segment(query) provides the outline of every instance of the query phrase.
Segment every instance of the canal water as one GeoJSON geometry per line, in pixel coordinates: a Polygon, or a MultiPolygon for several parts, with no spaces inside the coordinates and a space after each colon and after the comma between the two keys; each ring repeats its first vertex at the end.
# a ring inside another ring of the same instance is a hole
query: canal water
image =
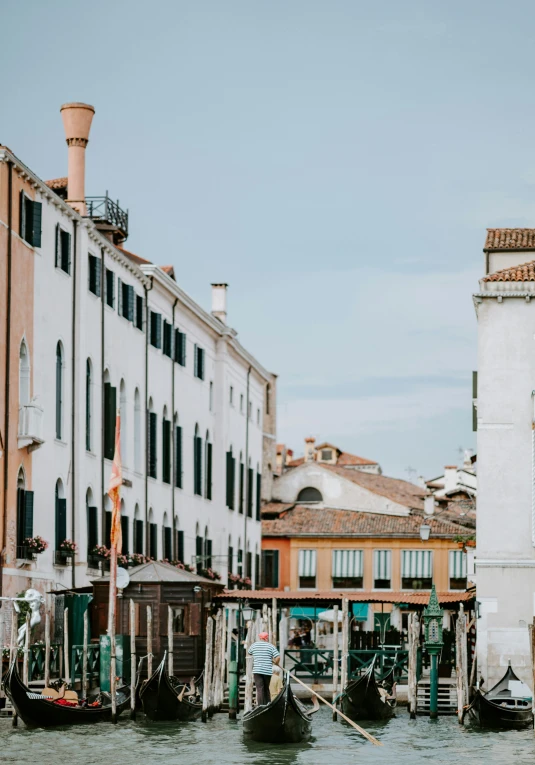
{"type": "Polygon", "coordinates": [[[132,723],[126,715],[116,726],[100,723],[94,726],[47,730],[27,730],[21,721],[18,728],[12,729],[10,719],[0,719],[0,763],[14,765],[39,765],[43,763],[67,763],[75,765],[243,765],[343,765],[358,763],[389,765],[481,765],[533,765],[535,761],[535,738],[533,730],[498,732],[482,731],[459,726],[455,717],[445,717],[433,722],[423,716],[411,722],[405,709],[400,709],[399,716],[385,723],[366,724],[367,729],[383,742],[384,747],[376,747],[360,737],[355,730],[343,723],[332,723],[331,712],[323,707],[314,717],[314,736],[309,743],[297,745],[274,746],[243,742],[240,721],[230,721],[225,714],[218,714],[206,724],[197,722],[180,725],[168,723],[150,723],[142,719],[132,723]]]}

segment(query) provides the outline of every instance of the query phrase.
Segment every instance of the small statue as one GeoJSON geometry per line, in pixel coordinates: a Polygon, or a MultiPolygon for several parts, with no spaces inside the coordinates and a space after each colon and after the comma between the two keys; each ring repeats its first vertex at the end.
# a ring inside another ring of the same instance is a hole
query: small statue
{"type": "MultiPolygon", "coordinates": [[[[32,628],[41,622],[40,607],[45,601],[41,593],[34,589],[30,588],[25,593],[23,598],[12,599],[15,611],[20,614],[20,609],[19,602],[23,601],[29,603],[31,615],[30,620],[30,633],[32,628]]],[[[19,628],[17,640],[19,646],[24,645],[26,634],[26,622],[19,628]]]]}

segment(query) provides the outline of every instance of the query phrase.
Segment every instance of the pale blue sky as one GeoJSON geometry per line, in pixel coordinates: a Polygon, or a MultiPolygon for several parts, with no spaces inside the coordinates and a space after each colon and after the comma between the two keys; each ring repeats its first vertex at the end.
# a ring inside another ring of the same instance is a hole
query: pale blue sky
{"type": "Polygon", "coordinates": [[[381,462],[386,472],[406,478],[408,465],[428,478],[458,458],[458,447],[472,447],[470,378],[476,355],[476,321],[470,297],[482,272],[485,226],[534,224],[535,161],[535,6],[532,2],[465,0],[300,1],[285,0],[138,2],[50,0],[2,0],[0,139],[44,179],[66,174],[66,149],[58,107],[66,101],[86,101],[97,107],[88,150],[87,194],[100,194],[107,190],[130,210],[131,233],[126,247],[160,264],[174,263],[179,284],[206,308],[210,308],[210,281],[229,281],[229,320],[246,346],[279,377],[279,438],[301,452],[303,437],[310,434],[381,462]]]}

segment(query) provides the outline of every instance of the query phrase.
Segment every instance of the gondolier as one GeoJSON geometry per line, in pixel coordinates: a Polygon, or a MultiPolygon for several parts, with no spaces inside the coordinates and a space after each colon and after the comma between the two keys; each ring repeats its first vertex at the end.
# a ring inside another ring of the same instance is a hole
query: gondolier
{"type": "Polygon", "coordinates": [[[258,640],[249,647],[248,654],[253,656],[254,661],[253,668],[254,681],[256,689],[257,705],[264,705],[270,703],[270,697],[269,688],[271,677],[273,673],[273,664],[279,664],[280,658],[280,654],[276,647],[268,642],[269,636],[267,632],[263,632],[258,635],[258,640]]]}

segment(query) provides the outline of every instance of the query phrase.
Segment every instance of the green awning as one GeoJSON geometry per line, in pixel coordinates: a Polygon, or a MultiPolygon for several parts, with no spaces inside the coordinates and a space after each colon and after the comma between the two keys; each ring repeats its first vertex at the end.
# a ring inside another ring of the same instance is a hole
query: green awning
{"type": "Polygon", "coordinates": [[[290,609],[290,618],[306,618],[314,620],[317,618],[316,614],[320,612],[325,610],[324,606],[315,608],[315,607],[296,606],[290,609]]]}
{"type": "Polygon", "coordinates": [[[358,621],[367,621],[368,615],[369,604],[360,602],[353,602],[352,605],[352,609],[353,617],[358,621]]]}

